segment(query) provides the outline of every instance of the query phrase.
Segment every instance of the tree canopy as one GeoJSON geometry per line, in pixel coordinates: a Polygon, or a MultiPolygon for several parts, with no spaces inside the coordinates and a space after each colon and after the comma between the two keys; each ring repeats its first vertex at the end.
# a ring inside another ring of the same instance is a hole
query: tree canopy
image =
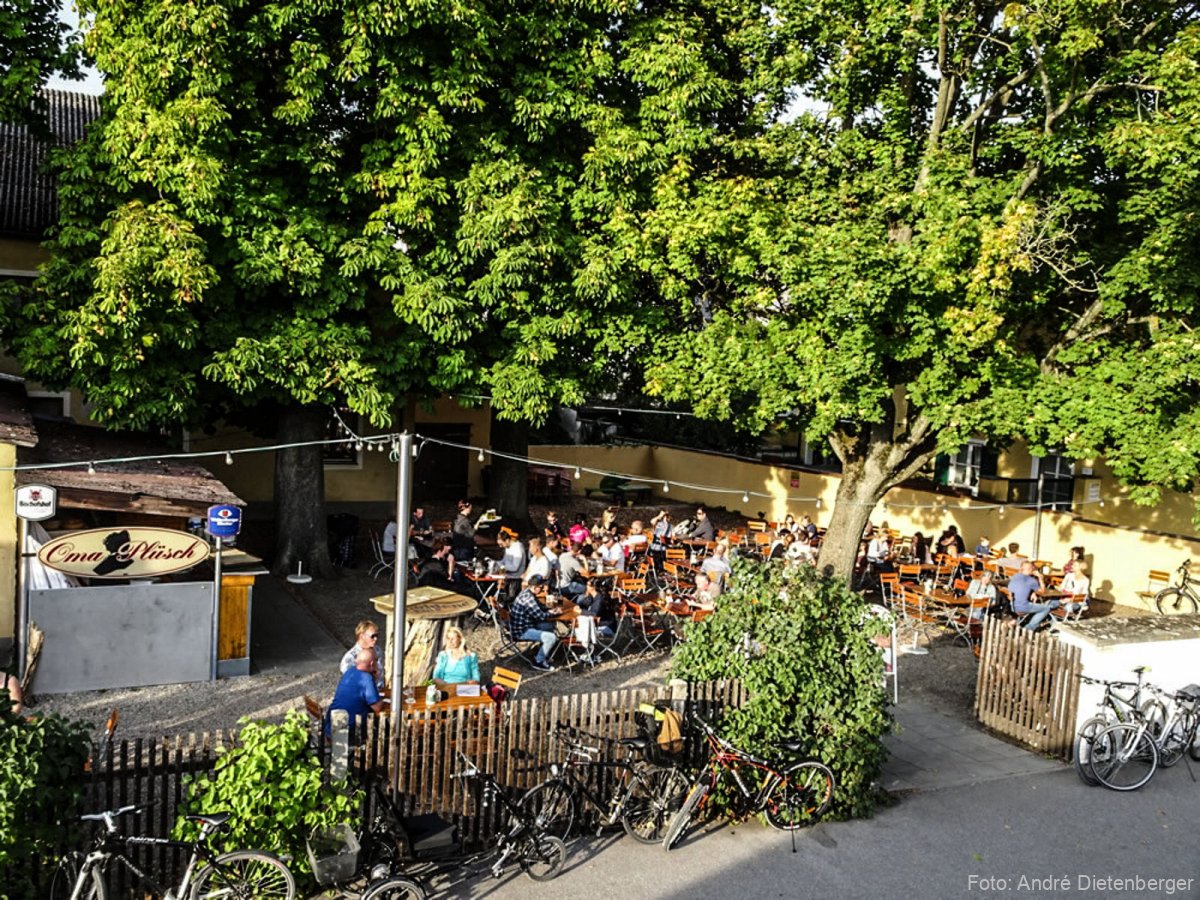
{"type": "Polygon", "coordinates": [[[1149,485],[1187,486],[1197,473],[1196,344],[1191,331],[1197,301],[1197,42],[1200,32],[1195,3],[1121,2],[1110,4],[836,2],[774,5],[759,40],[740,45],[748,80],[764,79],[777,90],[760,87],[762,118],[744,134],[729,133],[719,161],[686,155],[691,165],[671,197],[635,225],[653,245],[644,258],[689,325],[664,343],[664,359],[649,372],[652,392],[692,403],[698,412],[760,430],[780,420],[800,424],[812,439],[828,437],[845,473],[822,560],[848,572],[866,516],[887,488],[975,434],[1003,441],[1019,437],[1081,457],[1105,452],[1120,477],[1149,485]]]}
{"type": "Polygon", "coordinates": [[[0,7],[0,122],[37,126],[41,122],[45,111],[38,92],[50,76],[56,74],[72,77],[78,74],[78,46],[70,27],[59,19],[60,3],[56,0],[6,0],[0,7]]]}

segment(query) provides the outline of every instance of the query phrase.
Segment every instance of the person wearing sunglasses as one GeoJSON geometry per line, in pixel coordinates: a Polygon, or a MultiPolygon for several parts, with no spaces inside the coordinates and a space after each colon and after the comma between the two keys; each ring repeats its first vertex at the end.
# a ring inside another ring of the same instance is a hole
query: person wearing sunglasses
{"type": "Polygon", "coordinates": [[[371,670],[377,687],[381,687],[384,682],[384,675],[381,660],[382,653],[379,649],[380,633],[376,624],[370,620],[361,620],[355,628],[356,641],[343,656],[340,663],[340,672],[344,674],[351,669],[356,667],[356,660],[360,651],[365,649],[376,650],[371,670]]]}

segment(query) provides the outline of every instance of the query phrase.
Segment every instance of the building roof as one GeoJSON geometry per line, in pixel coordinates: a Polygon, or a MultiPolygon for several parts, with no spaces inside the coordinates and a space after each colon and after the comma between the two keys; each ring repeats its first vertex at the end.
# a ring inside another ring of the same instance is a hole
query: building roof
{"type": "Polygon", "coordinates": [[[22,447],[32,447],[38,442],[38,434],[26,402],[27,398],[24,380],[15,376],[0,374],[0,441],[22,447]]]}
{"type": "Polygon", "coordinates": [[[57,200],[54,180],[45,170],[51,148],[73,145],[83,138],[86,127],[100,115],[100,97],[76,92],[46,89],[42,92],[47,101],[51,140],[35,136],[27,127],[0,123],[0,234],[27,237],[40,240],[57,218],[57,200]]]}
{"type": "Polygon", "coordinates": [[[88,461],[171,453],[151,436],[116,434],[94,427],[65,422],[37,420],[37,446],[18,449],[18,465],[82,461],[78,465],[62,468],[23,470],[16,473],[17,485],[46,484],[58,489],[58,506],[79,509],[108,510],[166,516],[200,516],[213,504],[245,505],[243,501],[206,469],[187,460],[154,458],[136,462],[96,464],[94,473],[87,472],[88,461]]]}

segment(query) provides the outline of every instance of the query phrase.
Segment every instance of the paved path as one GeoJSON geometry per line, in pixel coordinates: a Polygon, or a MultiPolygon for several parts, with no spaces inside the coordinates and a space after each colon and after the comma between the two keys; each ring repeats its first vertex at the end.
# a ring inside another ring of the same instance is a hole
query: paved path
{"type": "Polygon", "coordinates": [[[301,677],[323,672],[337,671],[337,665],[346,648],[336,641],[307,609],[290,595],[282,580],[272,577],[261,577],[256,580],[253,592],[251,643],[252,673],[286,674],[301,677]]]}

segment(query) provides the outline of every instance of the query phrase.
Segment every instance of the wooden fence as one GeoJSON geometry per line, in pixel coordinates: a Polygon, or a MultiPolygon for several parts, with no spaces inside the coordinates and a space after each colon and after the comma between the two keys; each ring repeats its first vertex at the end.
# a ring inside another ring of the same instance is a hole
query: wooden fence
{"type": "Polygon", "coordinates": [[[985,623],[979,664],[975,710],[979,721],[989,728],[1043,753],[1069,758],[1073,742],[1079,689],[1079,649],[1062,643],[1050,633],[1033,633],[1003,620],[989,617],[985,623]]]}
{"type": "MultiPolygon", "coordinates": [[[[508,702],[501,707],[438,713],[407,714],[401,733],[398,800],[404,813],[437,812],[457,820],[466,839],[484,841],[497,826],[495,807],[479,809],[469,783],[449,777],[463,768],[460,752],[512,791],[522,791],[546,777],[548,764],[563,758],[552,736],[559,722],[612,740],[636,734],[634,715],[640,703],[671,698],[682,711],[689,706],[713,714],[742,703],[744,695],[740,682],[716,682],[685,686],[673,697],[666,688],[629,689],[508,702]]],[[[80,814],[135,804],[153,804],[147,811],[122,819],[121,828],[126,833],[168,837],[184,796],[185,778],[211,772],[220,749],[236,743],[235,731],[156,740],[134,739],[116,741],[97,753],[85,778],[80,808],[60,811],[59,821],[64,825],[64,849],[81,848],[88,831],[73,826],[80,814]]],[[[357,737],[347,765],[353,780],[364,785],[373,778],[389,784],[392,773],[392,746],[387,717],[372,717],[357,737]]],[[[130,855],[140,868],[171,878],[186,862],[180,850],[139,846],[130,855]]],[[[110,873],[110,896],[128,896],[135,886],[132,877],[120,866],[110,873]]],[[[42,888],[48,883],[56,860],[32,860],[30,876],[42,888]]],[[[328,774],[332,747],[321,728],[314,728],[313,745],[328,774]]],[[[606,803],[610,786],[600,772],[592,785],[606,803]]],[[[370,817],[377,798],[373,791],[364,791],[363,816],[370,817]]]]}

